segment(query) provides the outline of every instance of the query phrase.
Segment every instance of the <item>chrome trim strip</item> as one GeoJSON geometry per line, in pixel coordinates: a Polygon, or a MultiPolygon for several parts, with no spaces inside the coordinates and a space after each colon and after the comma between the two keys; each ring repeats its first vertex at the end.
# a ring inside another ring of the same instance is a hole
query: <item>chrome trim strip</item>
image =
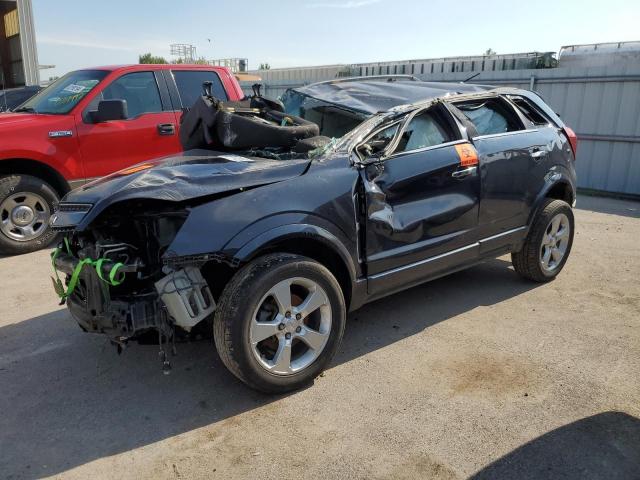
{"type": "Polygon", "coordinates": [[[396,158],[403,155],[408,154],[413,154],[447,147],[465,143],[469,143],[469,140],[459,139],[440,144],[411,150],[394,153],[387,157],[385,157],[386,160],[396,158]]]}
{"type": "Polygon", "coordinates": [[[521,226],[492,236],[479,240],[479,243],[483,244],[482,243],[497,239],[501,237],[515,233],[519,231],[524,230],[528,227],[526,226],[521,226]]]}
{"type": "Polygon", "coordinates": [[[478,247],[480,245],[477,241],[476,243],[472,244],[438,255],[406,265],[372,275],[367,278],[372,279],[377,279],[383,277],[387,275],[396,273],[412,268],[425,264],[429,263],[433,261],[441,259],[451,255],[457,254],[472,248],[478,247]]]}
{"type": "Polygon", "coordinates": [[[479,240],[478,242],[450,251],[416,262],[385,271],[370,276],[367,278],[374,280],[383,277],[387,275],[396,273],[419,266],[453,255],[460,253],[472,248],[478,247],[483,243],[508,235],[527,229],[527,226],[522,226],[479,240]]]}
{"type": "Polygon", "coordinates": [[[536,129],[532,129],[528,130],[524,129],[515,131],[499,133],[486,135],[479,135],[472,138],[473,141],[478,140],[502,137],[530,133],[539,131],[536,129]]]}

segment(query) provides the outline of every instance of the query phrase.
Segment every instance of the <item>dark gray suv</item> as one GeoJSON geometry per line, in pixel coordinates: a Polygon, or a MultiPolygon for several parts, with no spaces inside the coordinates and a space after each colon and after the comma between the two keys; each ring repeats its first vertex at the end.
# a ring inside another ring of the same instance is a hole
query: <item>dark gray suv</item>
{"type": "Polygon", "coordinates": [[[182,335],[211,330],[220,356],[231,372],[250,386],[270,393],[291,390],[308,383],[328,365],[342,339],[347,312],[375,299],[509,252],[516,271],[532,281],[547,282],[559,274],[568,258],[574,235],[575,168],[576,136],[536,93],[517,89],[414,81],[408,78],[386,77],[326,82],[288,91],[283,97],[284,111],[270,117],[268,112],[210,101],[203,109],[203,120],[194,119],[192,131],[203,137],[204,147],[176,156],[145,163],[104,178],[68,194],[55,215],[52,227],[68,236],[54,255],[54,265],[67,279],[55,287],[79,325],[86,331],[107,334],[120,349],[132,340],[153,337],[162,345],[182,335]],[[247,148],[238,128],[262,143],[259,127],[249,128],[251,121],[277,133],[285,144],[247,148]]]}

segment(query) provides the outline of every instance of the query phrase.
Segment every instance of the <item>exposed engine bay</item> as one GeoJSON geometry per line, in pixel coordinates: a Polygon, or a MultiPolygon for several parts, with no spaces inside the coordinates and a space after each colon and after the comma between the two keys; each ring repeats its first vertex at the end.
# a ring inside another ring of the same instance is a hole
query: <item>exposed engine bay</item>
{"type": "Polygon", "coordinates": [[[193,328],[212,314],[215,308],[213,296],[197,265],[170,265],[161,258],[188,214],[186,210],[175,209],[170,205],[150,205],[140,202],[132,207],[140,213],[134,214],[127,208],[114,209],[100,219],[90,231],[71,235],[52,253],[54,268],[66,275],[66,289],[59,278],[54,280],[55,288],[83,330],[107,335],[120,352],[131,339],[160,344],[165,370],[171,368],[161,345],[190,334],[193,328]]]}

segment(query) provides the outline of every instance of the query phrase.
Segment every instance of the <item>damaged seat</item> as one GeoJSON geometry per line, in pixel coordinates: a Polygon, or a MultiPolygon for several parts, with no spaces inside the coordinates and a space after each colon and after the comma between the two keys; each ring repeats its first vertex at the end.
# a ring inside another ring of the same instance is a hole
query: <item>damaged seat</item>
{"type": "Polygon", "coordinates": [[[254,87],[254,96],[238,102],[223,102],[212,96],[210,86],[204,84],[204,94],[196,102],[193,107],[184,113],[181,120],[180,139],[184,150],[199,148],[218,150],[238,150],[276,148],[305,152],[326,144],[325,137],[319,137],[319,126],[300,117],[286,114],[281,104],[261,97],[258,89],[254,87]],[[302,144],[297,148],[298,142],[317,137],[315,142],[302,144]]]}

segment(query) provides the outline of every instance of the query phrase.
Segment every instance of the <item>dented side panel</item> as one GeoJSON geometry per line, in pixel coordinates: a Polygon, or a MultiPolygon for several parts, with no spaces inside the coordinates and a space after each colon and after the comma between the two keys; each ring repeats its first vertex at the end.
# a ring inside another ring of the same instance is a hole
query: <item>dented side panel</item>
{"type": "Polygon", "coordinates": [[[454,144],[444,146],[395,156],[378,165],[371,165],[362,171],[367,206],[366,243],[367,266],[369,275],[374,275],[464,246],[477,240],[475,233],[477,227],[480,189],[478,170],[463,178],[454,178],[453,173],[460,169],[460,158],[454,144]]]}

